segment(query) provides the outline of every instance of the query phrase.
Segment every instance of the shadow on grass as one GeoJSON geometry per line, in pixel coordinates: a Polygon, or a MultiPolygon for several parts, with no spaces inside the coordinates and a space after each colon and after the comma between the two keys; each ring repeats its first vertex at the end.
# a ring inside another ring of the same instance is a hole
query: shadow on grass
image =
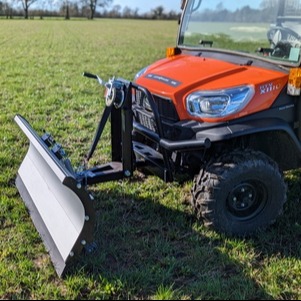
{"type": "MultiPolygon", "coordinates": [[[[186,206],[179,209],[169,208],[149,197],[138,197],[135,193],[122,191],[113,187],[106,189],[99,187],[96,193],[97,203],[97,223],[95,237],[99,247],[95,254],[86,257],[68,272],[73,275],[80,267],[85,274],[95,280],[106,279],[110,282],[122,284],[117,291],[112,290],[112,298],[149,298],[154,295],[161,286],[172,289],[175,293],[172,298],[187,299],[273,299],[262,286],[261,282],[250,276],[250,270],[260,269],[261,262],[269,256],[292,257],[300,258],[300,239],[294,239],[301,236],[301,230],[298,223],[301,211],[300,206],[296,209],[291,194],[285,209],[285,215],[278,220],[276,224],[266,231],[250,239],[232,239],[208,230],[199,224],[186,206]],[[236,256],[232,255],[239,252],[243,254],[236,256]]],[[[295,190],[299,193],[300,184],[289,179],[290,191],[295,190]]],[[[283,298],[287,297],[284,292],[283,298]]]]}
{"type": "Polygon", "coordinates": [[[262,254],[268,256],[278,255],[284,258],[292,258],[301,259],[301,170],[295,170],[286,174],[286,182],[288,187],[287,200],[284,207],[284,211],[280,218],[279,217],[274,225],[273,225],[266,231],[257,237],[254,241],[256,247],[260,248],[262,254]]]}

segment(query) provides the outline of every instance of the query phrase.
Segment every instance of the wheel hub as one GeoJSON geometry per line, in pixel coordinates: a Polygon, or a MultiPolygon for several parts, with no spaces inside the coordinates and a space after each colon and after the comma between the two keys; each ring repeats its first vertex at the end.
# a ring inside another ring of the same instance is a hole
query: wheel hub
{"type": "Polygon", "coordinates": [[[238,186],[232,191],[232,192],[230,196],[230,202],[232,199],[232,206],[237,210],[245,210],[251,207],[254,203],[256,199],[256,190],[252,185],[248,184],[242,184],[238,186]]]}
{"type": "Polygon", "coordinates": [[[227,206],[232,215],[240,219],[247,219],[252,217],[260,212],[265,205],[267,199],[266,196],[266,190],[260,181],[251,181],[247,182],[241,183],[233,188],[228,197],[227,202],[227,206]]]}

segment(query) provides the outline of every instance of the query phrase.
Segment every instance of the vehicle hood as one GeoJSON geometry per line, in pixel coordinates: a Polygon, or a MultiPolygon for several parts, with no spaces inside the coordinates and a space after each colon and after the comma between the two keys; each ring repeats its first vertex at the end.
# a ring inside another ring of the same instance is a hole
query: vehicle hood
{"type": "MultiPolygon", "coordinates": [[[[179,115],[180,119],[193,118],[187,115],[186,104],[186,98],[191,92],[200,90],[205,91],[220,90],[247,85],[253,85],[255,92],[254,98],[240,115],[246,115],[270,107],[286,84],[288,77],[288,73],[252,66],[244,66],[215,59],[181,54],[174,57],[161,60],[148,67],[145,73],[136,80],[136,83],[145,87],[152,93],[167,98],[172,99],[179,115]]],[[[232,116],[233,119],[238,116],[232,116]]]]}

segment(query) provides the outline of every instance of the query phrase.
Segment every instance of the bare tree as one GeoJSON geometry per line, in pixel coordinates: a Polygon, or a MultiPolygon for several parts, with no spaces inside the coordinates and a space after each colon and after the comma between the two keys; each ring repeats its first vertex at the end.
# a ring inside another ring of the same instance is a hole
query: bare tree
{"type": "Polygon", "coordinates": [[[40,0],[19,0],[17,1],[22,3],[22,5],[24,12],[24,18],[27,19],[28,19],[29,13],[28,15],[29,9],[29,7],[34,3],[40,0]]]}
{"type": "Polygon", "coordinates": [[[156,19],[162,19],[164,12],[164,8],[163,6],[160,6],[156,7],[156,8],[152,10],[153,14],[153,17],[156,19]]]}
{"type": "Polygon", "coordinates": [[[121,16],[121,11],[120,13],[121,9],[121,6],[119,5],[114,5],[114,6],[111,11],[110,13],[110,17],[111,16],[114,18],[120,18],[121,16]]]}
{"type": "Polygon", "coordinates": [[[65,19],[68,20],[70,19],[70,15],[69,6],[70,4],[68,0],[64,0],[64,5],[65,15],[65,19]]]}
{"type": "Polygon", "coordinates": [[[0,12],[1,16],[2,14],[6,16],[7,20],[9,18],[12,18],[12,10],[13,10],[10,2],[12,1],[7,0],[3,0],[1,1],[0,2],[0,12]]]}
{"type": "Polygon", "coordinates": [[[113,0],[82,0],[84,5],[88,7],[89,7],[89,13],[90,11],[89,19],[94,19],[95,14],[97,6],[100,7],[105,7],[112,3],[113,0]]]}
{"type": "Polygon", "coordinates": [[[47,1],[50,6],[51,4],[53,8],[54,7],[58,9],[60,15],[64,16],[65,19],[68,20],[70,19],[70,14],[71,16],[73,12],[74,14],[74,11],[78,10],[77,2],[78,4],[79,0],[78,0],[44,0],[47,1]]]}

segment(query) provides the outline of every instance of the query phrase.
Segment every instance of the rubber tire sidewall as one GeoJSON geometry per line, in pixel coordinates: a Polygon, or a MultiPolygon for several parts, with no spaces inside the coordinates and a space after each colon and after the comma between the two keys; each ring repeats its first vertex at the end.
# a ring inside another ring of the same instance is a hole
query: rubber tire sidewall
{"type": "MultiPolygon", "coordinates": [[[[194,190],[194,203],[198,216],[203,217],[208,225],[217,230],[230,235],[236,235],[243,236],[251,234],[265,228],[274,222],[283,210],[283,205],[286,199],[286,186],[282,174],[279,170],[277,164],[261,152],[250,151],[246,152],[238,152],[239,160],[236,160],[237,153],[232,155],[233,160],[229,159],[231,154],[226,161],[223,157],[219,160],[221,163],[209,165],[206,170],[201,172],[197,181],[202,182],[204,178],[207,181],[201,184],[208,186],[200,192],[194,190]],[[230,192],[240,183],[247,182],[251,180],[259,181],[264,184],[267,194],[266,202],[260,212],[248,219],[242,219],[240,220],[232,215],[228,208],[227,203],[230,192]]],[[[196,183],[194,187],[198,190],[196,183]]]]}

